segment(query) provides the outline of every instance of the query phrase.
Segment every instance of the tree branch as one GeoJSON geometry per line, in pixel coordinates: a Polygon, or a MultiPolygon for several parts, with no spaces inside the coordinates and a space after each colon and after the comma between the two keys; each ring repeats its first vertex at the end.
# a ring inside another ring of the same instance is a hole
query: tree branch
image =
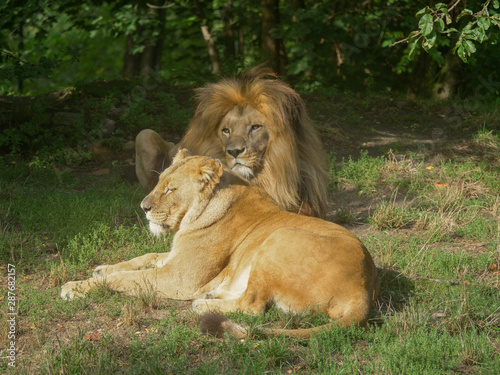
{"type": "Polygon", "coordinates": [[[164,5],[160,6],[153,5],[148,2],[146,2],[147,7],[151,9],[166,9],[176,5],[177,4],[173,3],[167,4],[167,2],[164,3],[164,5]]]}

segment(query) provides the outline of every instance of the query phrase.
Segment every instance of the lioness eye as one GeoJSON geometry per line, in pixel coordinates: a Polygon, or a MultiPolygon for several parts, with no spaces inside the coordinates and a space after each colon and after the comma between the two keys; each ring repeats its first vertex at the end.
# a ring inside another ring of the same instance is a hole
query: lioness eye
{"type": "Polygon", "coordinates": [[[259,129],[263,126],[259,124],[255,124],[251,126],[251,131],[254,131],[259,129]]]}
{"type": "Polygon", "coordinates": [[[230,134],[230,130],[228,128],[224,128],[223,127],[222,132],[224,135],[228,135],[230,134]]]}

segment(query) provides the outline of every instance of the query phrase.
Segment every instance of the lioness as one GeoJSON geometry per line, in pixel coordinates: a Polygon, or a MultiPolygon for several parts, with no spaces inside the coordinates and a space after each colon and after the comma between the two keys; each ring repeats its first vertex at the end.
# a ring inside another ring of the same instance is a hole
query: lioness
{"type": "MultiPolygon", "coordinates": [[[[141,204],[153,233],[159,236],[172,230],[176,232],[170,253],[146,255],[114,265],[96,267],[92,278],[84,281],[66,283],[62,288],[61,297],[67,299],[84,294],[100,280],[104,281],[114,290],[137,296],[146,288],[154,288],[160,297],[187,300],[194,299],[193,308],[200,314],[215,310],[221,312],[242,311],[256,314],[262,313],[270,303],[284,310],[294,312],[308,310],[327,312],[332,320],[332,324],[347,326],[353,324],[365,326],[372,304],[378,293],[378,280],[376,268],[370,255],[361,242],[345,228],[320,219],[295,214],[282,210],[264,190],[250,184],[247,180],[224,168],[218,160],[201,156],[188,156],[186,150],[181,150],[176,155],[171,166],[162,173],[158,184],[141,204]]],[[[306,330],[267,330],[268,333],[284,333],[291,336],[308,337],[320,328],[306,330]]],[[[223,321],[225,328],[244,335],[245,329],[223,321]]]]}

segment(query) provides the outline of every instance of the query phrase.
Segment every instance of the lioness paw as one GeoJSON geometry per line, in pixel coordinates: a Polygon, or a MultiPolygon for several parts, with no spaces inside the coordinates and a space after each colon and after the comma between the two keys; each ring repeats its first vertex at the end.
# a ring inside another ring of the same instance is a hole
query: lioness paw
{"type": "Polygon", "coordinates": [[[210,304],[210,302],[208,302],[213,300],[207,299],[199,299],[194,301],[193,300],[192,306],[193,310],[198,314],[201,315],[212,311],[214,310],[213,306],[211,309],[210,304]]]}
{"type": "Polygon", "coordinates": [[[112,270],[111,266],[107,265],[102,265],[97,267],[96,267],[93,272],[92,277],[95,278],[110,274],[111,272],[112,274],[112,270]]]}
{"type": "Polygon", "coordinates": [[[83,297],[85,294],[82,289],[81,286],[81,282],[77,281],[70,281],[72,282],[68,282],[62,286],[60,295],[62,299],[67,300],[72,300],[76,297],[83,297]]]}
{"type": "Polygon", "coordinates": [[[62,286],[60,295],[62,299],[67,300],[73,300],[74,296],[73,286],[77,283],[75,282],[68,282],[62,286]]]}

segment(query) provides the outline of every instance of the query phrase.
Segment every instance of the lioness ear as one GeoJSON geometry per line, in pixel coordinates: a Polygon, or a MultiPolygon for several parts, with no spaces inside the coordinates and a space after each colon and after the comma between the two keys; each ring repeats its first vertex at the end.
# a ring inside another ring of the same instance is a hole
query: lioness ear
{"type": "Polygon", "coordinates": [[[187,149],[183,148],[184,149],[179,149],[173,159],[172,164],[174,164],[187,157],[192,156],[190,152],[187,149]]]}
{"type": "Polygon", "coordinates": [[[201,185],[200,190],[204,189],[206,187],[212,189],[218,184],[223,173],[222,163],[219,160],[211,158],[207,158],[199,165],[197,173],[197,178],[201,185]]]}

